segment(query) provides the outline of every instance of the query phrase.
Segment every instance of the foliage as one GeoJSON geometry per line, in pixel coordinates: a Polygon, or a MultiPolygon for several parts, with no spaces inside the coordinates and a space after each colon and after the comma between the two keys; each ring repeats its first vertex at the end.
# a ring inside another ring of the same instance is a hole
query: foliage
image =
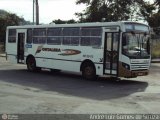
{"type": "Polygon", "coordinates": [[[3,10],[0,10],[0,42],[4,42],[5,41],[6,27],[9,26],[14,26],[26,23],[27,22],[23,19],[25,18],[22,18],[13,13],[9,13],[3,10]]]}
{"type": "Polygon", "coordinates": [[[160,42],[156,42],[158,43],[152,45],[152,58],[160,58],[160,42]]]}
{"type": "MultiPolygon", "coordinates": [[[[160,27],[160,12],[158,13],[153,14],[150,18],[149,16],[148,22],[151,27],[155,28],[160,27]]],[[[160,33],[159,32],[159,34],[160,34],[160,33]]]]}
{"type": "Polygon", "coordinates": [[[153,0],[152,4],[151,1],[147,0],[77,0],[76,3],[77,4],[84,4],[86,5],[86,9],[83,11],[79,13],[75,13],[76,17],[77,15],[79,19],[79,22],[99,22],[104,21],[108,22],[113,21],[123,21],[127,20],[136,21],[142,21],[147,22],[154,31],[156,34],[160,34],[160,29],[159,31],[160,25],[160,0],[153,0]]]}
{"type": "Polygon", "coordinates": [[[1,10],[0,8],[0,15],[1,17],[6,15],[8,13],[4,10],[1,10]]]}
{"type": "Polygon", "coordinates": [[[160,0],[154,0],[154,3],[157,7],[158,5],[158,12],[160,12],[160,0]]]}
{"type": "Polygon", "coordinates": [[[77,22],[73,19],[69,20],[64,21],[66,20],[62,20],[58,19],[57,20],[53,20],[50,24],[54,23],[57,24],[70,24],[75,23],[77,22]]]}
{"type": "Polygon", "coordinates": [[[153,21],[155,13],[156,8],[155,4],[151,4],[148,2],[143,2],[142,5],[141,3],[139,7],[140,11],[138,14],[139,16],[143,16],[143,19],[148,22],[149,25],[153,27],[152,25],[154,24],[154,21],[153,21]]]}
{"type": "Polygon", "coordinates": [[[94,22],[107,21],[111,21],[128,20],[131,16],[132,12],[133,8],[132,8],[135,3],[139,3],[140,0],[77,0],[76,4],[86,4],[87,6],[86,10],[84,12],[80,13],[76,13],[76,15],[80,18],[80,20],[84,20],[84,22],[94,22]],[[83,17],[83,19],[82,18],[83,17]]]}
{"type": "Polygon", "coordinates": [[[80,22],[95,22],[108,21],[112,21],[131,20],[137,20],[135,21],[142,20],[147,21],[150,26],[152,27],[156,26],[160,26],[160,21],[159,23],[160,17],[160,0],[154,0],[154,3],[147,2],[146,0],[77,0],[76,4],[86,4],[86,9],[80,13],[76,13],[76,16],[78,16],[80,22]]]}

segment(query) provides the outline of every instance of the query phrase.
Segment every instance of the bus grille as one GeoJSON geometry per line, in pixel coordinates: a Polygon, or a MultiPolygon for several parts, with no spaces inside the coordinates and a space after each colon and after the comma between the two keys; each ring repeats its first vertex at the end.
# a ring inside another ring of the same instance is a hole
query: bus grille
{"type": "Polygon", "coordinates": [[[145,70],[149,69],[149,64],[133,64],[132,62],[131,66],[131,70],[145,70]]]}

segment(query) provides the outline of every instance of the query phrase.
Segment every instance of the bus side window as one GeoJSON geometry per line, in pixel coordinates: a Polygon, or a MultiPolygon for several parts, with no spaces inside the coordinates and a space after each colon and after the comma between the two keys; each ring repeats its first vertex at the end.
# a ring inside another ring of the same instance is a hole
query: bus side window
{"type": "Polygon", "coordinates": [[[28,29],[27,32],[27,43],[32,43],[32,29],[28,29]]]}
{"type": "Polygon", "coordinates": [[[63,40],[63,45],[70,45],[71,44],[71,40],[70,37],[64,37],[63,40]]]}
{"type": "Polygon", "coordinates": [[[72,45],[77,46],[79,45],[79,41],[80,37],[79,38],[80,32],[80,28],[78,27],[76,28],[64,28],[63,31],[63,37],[64,35],[63,40],[63,45],[67,45],[74,46],[72,45]]]}
{"type": "Polygon", "coordinates": [[[9,29],[8,38],[8,42],[11,43],[15,43],[16,41],[16,29],[9,29]]]}
{"type": "Polygon", "coordinates": [[[48,37],[47,40],[47,44],[57,45],[61,45],[61,39],[63,38],[59,37],[48,37]]]}
{"type": "Polygon", "coordinates": [[[62,39],[63,39],[62,34],[62,28],[48,28],[47,33],[47,44],[56,45],[61,45],[62,39]]]}
{"type": "Polygon", "coordinates": [[[81,37],[81,44],[80,42],[81,46],[90,46],[91,45],[90,41],[90,37],[81,37]]]}
{"type": "Polygon", "coordinates": [[[79,44],[79,39],[81,38],[77,37],[71,37],[71,45],[73,45],[78,46],[79,44]]]}
{"type": "Polygon", "coordinates": [[[94,46],[100,46],[101,44],[101,37],[91,37],[91,45],[94,46]]]}
{"type": "Polygon", "coordinates": [[[81,28],[81,45],[84,46],[100,46],[102,42],[101,39],[102,33],[102,29],[100,28],[91,28],[93,27],[89,28],[87,28],[83,27],[85,28],[81,28]]]}
{"type": "Polygon", "coordinates": [[[35,28],[33,31],[33,43],[36,44],[45,44],[47,39],[46,33],[46,29],[42,28],[35,28]]]}

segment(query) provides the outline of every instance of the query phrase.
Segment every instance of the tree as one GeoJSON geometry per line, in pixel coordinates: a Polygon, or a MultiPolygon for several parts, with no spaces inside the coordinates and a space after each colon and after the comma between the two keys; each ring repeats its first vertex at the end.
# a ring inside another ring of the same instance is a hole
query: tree
{"type": "Polygon", "coordinates": [[[4,42],[5,40],[5,35],[6,25],[3,23],[5,23],[5,19],[0,18],[0,42],[4,42]]]}
{"type": "Polygon", "coordinates": [[[158,12],[160,12],[160,0],[154,0],[154,3],[157,7],[158,5],[158,12]]]}
{"type": "Polygon", "coordinates": [[[154,14],[148,19],[148,21],[149,25],[153,28],[157,28],[160,27],[160,13],[159,12],[154,14]]]}
{"type": "Polygon", "coordinates": [[[77,0],[76,4],[86,4],[87,7],[85,11],[81,13],[76,13],[76,14],[80,19],[81,22],[89,22],[106,21],[112,21],[127,20],[131,17],[131,13],[133,9],[130,7],[134,4],[137,3],[142,0],[77,0]]]}
{"type": "Polygon", "coordinates": [[[53,20],[50,24],[54,23],[57,24],[69,24],[76,23],[76,21],[74,19],[66,20],[67,21],[58,19],[57,20],[53,20]]]}
{"type": "Polygon", "coordinates": [[[1,10],[0,11],[0,42],[5,42],[6,30],[7,26],[12,26],[19,25],[25,23],[25,20],[24,19],[20,17],[15,14],[6,12],[7,11],[1,10]]]}
{"type": "Polygon", "coordinates": [[[154,0],[154,3],[150,4],[152,3],[147,2],[143,2],[140,7],[140,10],[139,15],[143,16],[144,20],[147,21],[150,26],[150,27],[155,28],[160,27],[160,0],[154,0]]]}
{"type": "Polygon", "coordinates": [[[150,2],[144,2],[140,4],[139,11],[141,11],[137,14],[140,16],[143,16],[143,19],[149,23],[150,23],[150,20],[153,15],[155,10],[156,10],[156,6],[153,4],[148,3],[150,2]]]}

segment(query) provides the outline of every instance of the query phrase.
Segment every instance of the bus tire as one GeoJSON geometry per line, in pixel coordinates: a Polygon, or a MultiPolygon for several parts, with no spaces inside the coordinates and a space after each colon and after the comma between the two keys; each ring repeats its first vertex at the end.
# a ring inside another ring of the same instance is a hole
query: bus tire
{"type": "Polygon", "coordinates": [[[36,62],[34,57],[29,57],[27,60],[27,67],[28,71],[32,72],[39,71],[42,69],[38,67],[36,67],[36,62]]]}
{"type": "Polygon", "coordinates": [[[96,80],[97,79],[95,66],[91,63],[88,63],[88,62],[84,64],[82,68],[82,74],[83,78],[87,79],[88,80],[96,80]]]}

